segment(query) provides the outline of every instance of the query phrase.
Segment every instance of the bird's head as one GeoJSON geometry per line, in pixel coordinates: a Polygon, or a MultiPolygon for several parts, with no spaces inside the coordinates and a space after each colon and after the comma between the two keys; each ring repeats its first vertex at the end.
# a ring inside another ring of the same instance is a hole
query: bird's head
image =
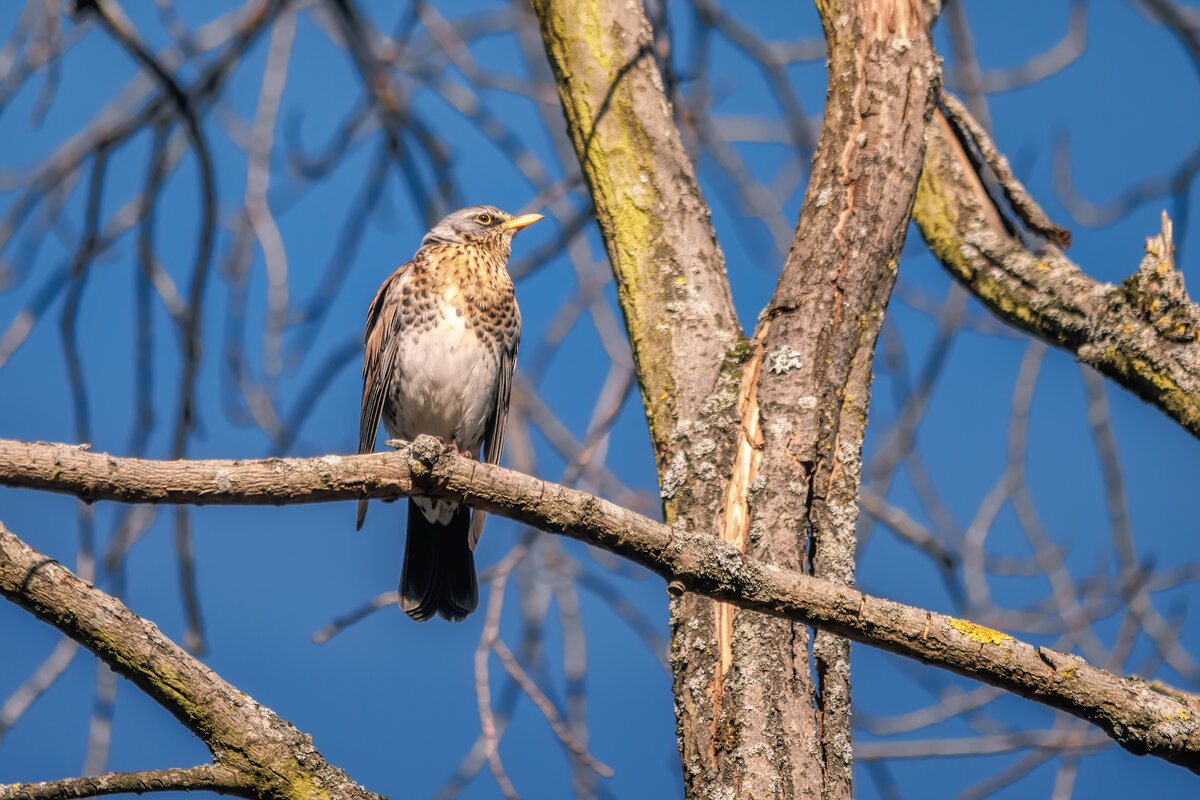
{"type": "Polygon", "coordinates": [[[440,220],[422,239],[421,246],[442,243],[497,245],[507,253],[513,237],[518,231],[543,218],[540,214],[528,214],[515,217],[493,206],[482,205],[470,207],[454,212],[440,220]]]}

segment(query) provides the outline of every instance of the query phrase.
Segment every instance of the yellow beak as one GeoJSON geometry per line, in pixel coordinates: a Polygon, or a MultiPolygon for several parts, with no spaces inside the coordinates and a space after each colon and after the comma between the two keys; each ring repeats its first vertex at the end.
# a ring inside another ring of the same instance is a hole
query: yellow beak
{"type": "Polygon", "coordinates": [[[506,229],[520,230],[542,219],[544,215],[533,213],[535,214],[528,214],[516,217],[504,223],[502,227],[506,229]]]}

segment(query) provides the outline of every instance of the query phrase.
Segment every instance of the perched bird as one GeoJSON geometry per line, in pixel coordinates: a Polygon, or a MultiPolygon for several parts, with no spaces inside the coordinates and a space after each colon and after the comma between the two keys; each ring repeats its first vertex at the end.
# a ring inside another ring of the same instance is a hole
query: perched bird
{"type": "MultiPolygon", "coordinates": [[[[507,267],[513,236],[542,217],[536,213],[514,217],[492,206],[474,206],[448,215],[426,234],[412,260],[399,268],[382,284],[367,312],[359,452],[372,452],[380,419],[389,437],[411,440],[422,433],[438,436],[464,454],[494,464],[500,461],[522,321],[507,267]]],[[[436,614],[460,622],[478,606],[478,587],[473,556],[485,516],[462,504],[414,496],[409,501],[406,544],[399,588],[399,605],[413,620],[424,621],[436,614]]],[[[367,509],[366,499],[358,503],[357,526],[361,529],[367,509]]]]}

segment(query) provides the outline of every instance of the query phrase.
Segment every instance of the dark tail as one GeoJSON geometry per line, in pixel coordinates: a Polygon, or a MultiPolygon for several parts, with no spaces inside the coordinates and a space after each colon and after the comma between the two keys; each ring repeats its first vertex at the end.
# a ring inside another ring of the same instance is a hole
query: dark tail
{"type": "Polygon", "coordinates": [[[473,555],[468,539],[471,526],[471,509],[462,503],[447,526],[430,522],[411,498],[408,504],[407,536],[399,591],[399,605],[404,612],[417,621],[425,621],[437,614],[448,620],[461,621],[477,608],[478,602],[478,587],[473,555]]]}

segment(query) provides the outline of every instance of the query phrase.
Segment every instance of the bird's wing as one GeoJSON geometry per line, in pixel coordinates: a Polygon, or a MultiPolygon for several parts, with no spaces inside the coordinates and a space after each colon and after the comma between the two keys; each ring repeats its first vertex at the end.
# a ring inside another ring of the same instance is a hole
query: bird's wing
{"type": "Polygon", "coordinates": [[[517,348],[514,346],[501,353],[495,406],[484,435],[483,462],[491,464],[499,464],[501,457],[510,403],[512,380],[514,372],[517,348]]]}
{"type": "MultiPolygon", "coordinates": [[[[515,332],[502,350],[499,365],[496,396],[492,414],[485,431],[482,455],[482,460],[486,463],[499,465],[501,458],[509,410],[512,384],[520,336],[520,310],[516,310],[516,325],[515,332]]],[[[469,542],[471,549],[474,549],[480,537],[485,516],[484,512],[476,510],[473,516],[469,542]]]]}
{"type": "MultiPolygon", "coordinates": [[[[362,397],[360,415],[359,454],[372,452],[383,406],[394,372],[394,364],[397,347],[400,302],[399,291],[411,271],[411,261],[396,270],[381,286],[368,309],[364,340],[365,344],[362,397]]],[[[358,502],[357,527],[361,528],[366,515],[367,503],[365,499],[358,502]]]]}

